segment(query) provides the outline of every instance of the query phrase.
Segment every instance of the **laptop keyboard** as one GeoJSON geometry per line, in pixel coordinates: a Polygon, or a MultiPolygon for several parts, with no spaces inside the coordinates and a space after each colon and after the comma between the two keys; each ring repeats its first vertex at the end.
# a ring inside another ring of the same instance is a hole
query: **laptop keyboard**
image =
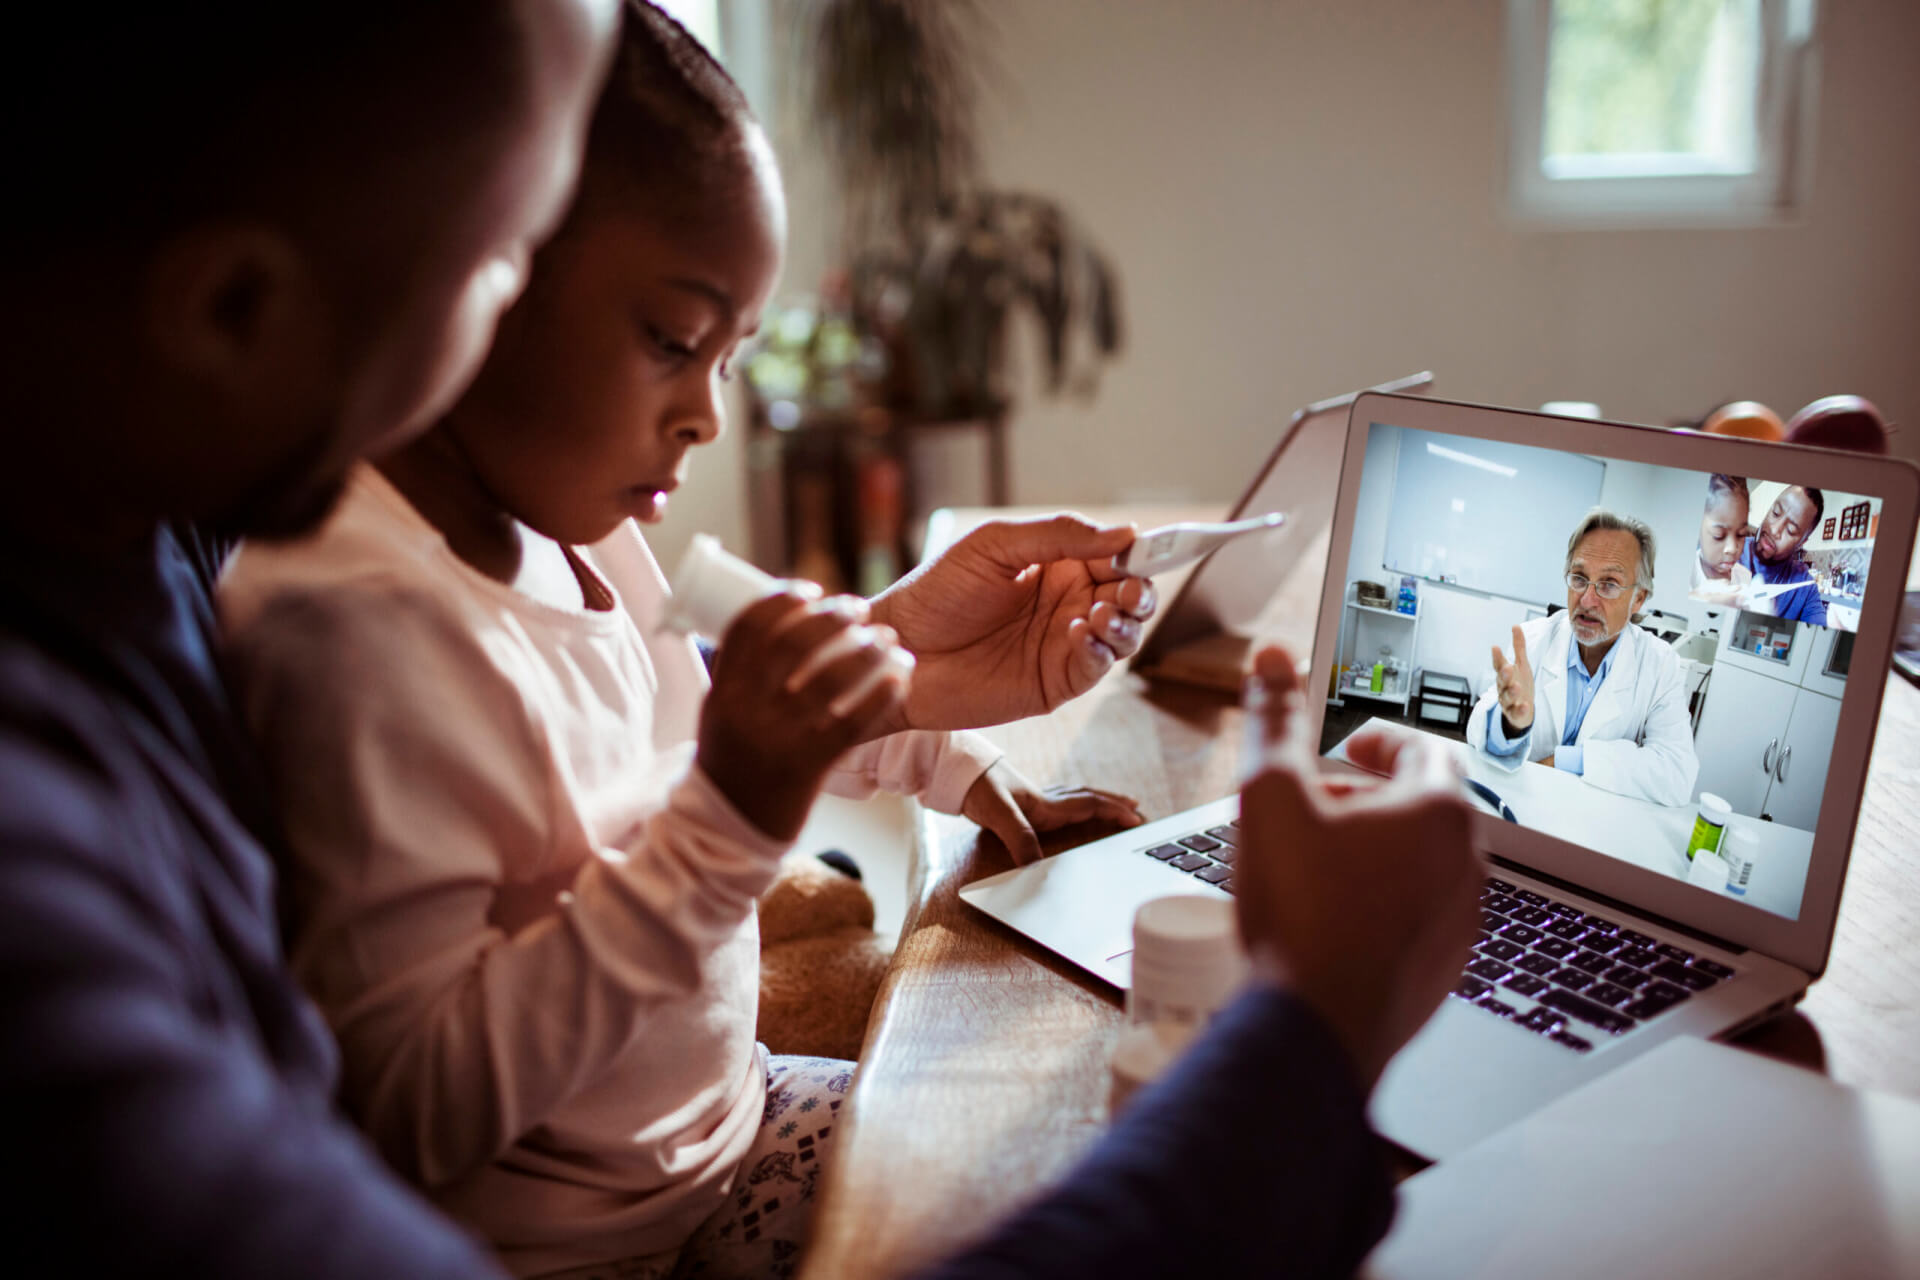
{"type": "Polygon", "coordinates": [[[1231,893],[1233,889],[1233,865],[1237,852],[1239,829],[1235,824],[1222,824],[1186,837],[1145,850],[1146,855],[1231,893]]]}
{"type": "Polygon", "coordinates": [[[1452,995],[1575,1051],[1588,1053],[1601,1038],[1622,1036],[1736,974],[1733,968],[1579,908],[1497,878],[1488,878],[1481,895],[1481,928],[1473,955],[1452,995]]]}
{"type": "MultiPolygon", "coordinates": [[[[1623,1035],[1737,974],[1735,969],[1580,908],[1494,877],[1482,887],[1480,929],[1473,953],[1451,995],[1577,1053],[1590,1052],[1600,1040],[1623,1035]]],[[[1232,893],[1239,828],[1225,824],[1144,850],[1147,855],[1232,893]]]]}

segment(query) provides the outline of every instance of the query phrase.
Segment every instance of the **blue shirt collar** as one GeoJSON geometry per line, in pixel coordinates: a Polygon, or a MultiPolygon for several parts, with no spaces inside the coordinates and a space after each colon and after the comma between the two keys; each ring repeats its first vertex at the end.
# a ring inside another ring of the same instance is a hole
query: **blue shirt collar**
{"type": "Polygon", "coordinates": [[[1588,676],[1580,651],[1580,645],[1576,635],[1571,632],[1571,619],[1569,625],[1569,646],[1567,668],[1569,674],[1582,681],[1590,680],[1597,683],[1605,679],[1626,641],[1626,629],[1637,625],[1629,621],[1603,658],[1598,668],[1592,675],[1588,676]]]}

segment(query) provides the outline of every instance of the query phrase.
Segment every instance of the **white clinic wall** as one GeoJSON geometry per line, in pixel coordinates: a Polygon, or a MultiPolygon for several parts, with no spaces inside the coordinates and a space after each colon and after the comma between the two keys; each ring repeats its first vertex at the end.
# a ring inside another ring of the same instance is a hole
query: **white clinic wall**
{"type": "MultiPolygon", "coordinates": [[[[1655,531],[1655,589],[1644,607],[1684,616],[1696,630],[1708,621],[1701,605],[1686,598],[1706,484],[1704,474],[1607,459],[1599,504],[1612,511],[1644,519],[1655,531]]],[[[1511,626],[1525,621],[1529,608],[1564,602],[1565,590],[1559,582],[1541,582],[1538,599],[1531,603],[1421,581],[1421,618],[1414,660],[1418,666],[1467,677],[1480,689],[1491,674],[1491,645],[1510,651],[1511,626]]],[[[1398,579],[1382,565],[1399,430],[1389,427],[1370,432],[1355,513],[1355,534],[1347,565],[1347,581],[1365,578],[1392,586],[1398,579]]],[[[1562,546],[1585,512],[1569,511],[1564,529],[1523,531],[1562,546]]]]}

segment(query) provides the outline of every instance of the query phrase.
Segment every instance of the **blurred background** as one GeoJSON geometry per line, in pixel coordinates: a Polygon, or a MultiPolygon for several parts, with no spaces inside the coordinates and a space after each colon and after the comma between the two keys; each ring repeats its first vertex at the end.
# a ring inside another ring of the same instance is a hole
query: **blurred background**
{"type": "MultiPolygon", "coordinates": [[[[693,531],[710,531],[766,564],[872,590],[908,564],[930,507],[1002,500],[1025,504],[1233,501],[1296,406],[1426,368],[1440,396],[1509,405],[1591,400],[1610,418],[1666,424],[1699,419],[1726,400],[1758,399],[1783,417],[1830,392],[1866,395],[1897,425],[1920,413],[1920,4],[1897,0],[700,0],[669,4],[718,51],[759,107],[783,162],[793,227],[781,298],[723,441],[702,453],[666,527],[648,535],[668,565],[693,531]]],[[[1920,424],[1892,436],[1896,453],[1920,452],[1920,424]]]]}

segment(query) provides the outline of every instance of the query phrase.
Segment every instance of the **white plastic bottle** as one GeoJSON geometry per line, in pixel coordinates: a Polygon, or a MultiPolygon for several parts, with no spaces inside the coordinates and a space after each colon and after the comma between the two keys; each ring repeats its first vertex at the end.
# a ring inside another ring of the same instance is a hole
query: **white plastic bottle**
{"type": "Polygon", "coordinates": [[[1245,982],[1249,965],[1239,939],[1232,901],[1197,895],[1177,895],[1148,901],[1135,914],[1131,987],[1127,999],[1127,1022],[1113,1056],[1110,1111],[1116,1112],[1136,1090],[1161,1074],[1245,982]]]}
{"type": "MultiPolygon", "coordinates": [[[[726,551],[716,538],[696,533],[670,581],[670,602],[660,625],[668,629],[699,634],[717,642],[740,613],[755,602],[782,589],[781,581],[726,551]]],[[[896,645],[889,648],[884,661],[864,680],[836,698],[830,709],[836,714],[845,714],[891,674],[904,682],[910,677],[916,662],[910,652],[896,645]]],[[[831,662],[873,639],[874,632],[868,627],[853,627],[812,658],[813,669],[831,662]]]]}
{"type": "Polygon", "coordinates": [[[1722,843],[1721,853],[1728,869],[1726,892],[1738,896],[1745,896],[1750,885],[1758,842],[1756,832],[1744,826],[1735,826],[1728,829],[1722,843]]]}

